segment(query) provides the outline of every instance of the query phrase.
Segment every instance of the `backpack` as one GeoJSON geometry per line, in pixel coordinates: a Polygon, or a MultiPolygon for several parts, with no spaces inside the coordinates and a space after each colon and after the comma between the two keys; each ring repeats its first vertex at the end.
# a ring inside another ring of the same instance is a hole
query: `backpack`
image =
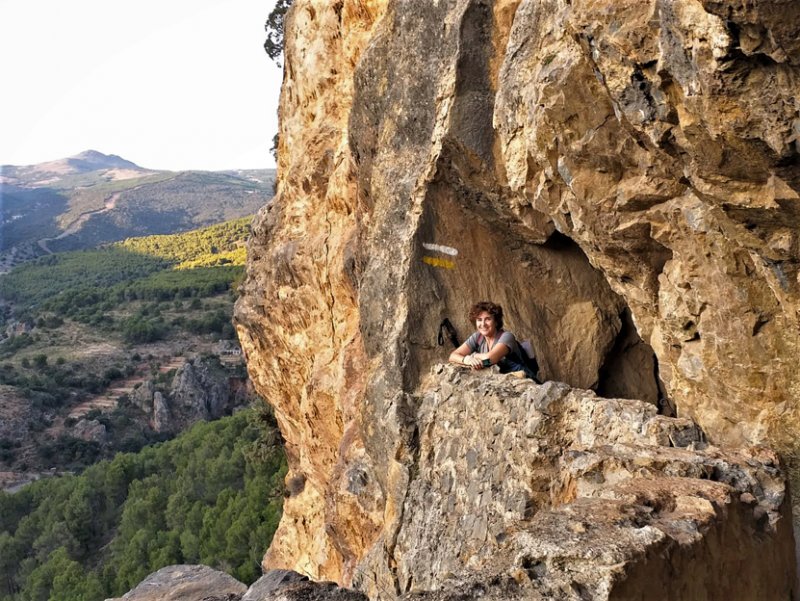
{"type": "Polygon", "coordinates": [[[540,384],[542,383],[539,378],[539,366],[530,340],[525,340],[519,343],[518,343],[524,364],[531,370],[533,375],[532,378],[536,383],[540,384]]]}

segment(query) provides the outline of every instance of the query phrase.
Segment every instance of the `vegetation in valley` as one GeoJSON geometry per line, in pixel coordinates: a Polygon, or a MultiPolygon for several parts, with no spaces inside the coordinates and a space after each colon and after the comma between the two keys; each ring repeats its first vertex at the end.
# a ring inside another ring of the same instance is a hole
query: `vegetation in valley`
{"type": "Polygon", "coordinates": [[[182,269],[200,266],[229,265],[243,265],[245,260],[245,251],[244,242],[249,234],[249,224],[253,217],[250,216],[229,221],[209,227],[180,234],[148,236],[128,239],[118,245],[122,248],[134,252],[171,261],[176,264],[177,269],[182,269]]]}
{"type": "MultiPolygon", "coordinates": [[[[177,563],[206,563],[248,583],[260,576],[260,561],[280,519],[286,463],[272,417],[262,404],[217,421],[197,424],[179,436],[156,432],[138,392],[170,394],[177,367],[197,356],[223,370],[222,381],[237,387],[237,403],[251,395],[243,386],[246,375],[240,357],[223,354],[236,346],[231,319],[238,281],[243,275],[249,216],[188,233],[130,238],[131,232],[174,231],[251,212],[271,196],[270,173],[252,172],[166,174],[151,172],[138,180],[96,181],[84,173],[71,176],[84,190],[68,190],[69,178],[62,178],[62,188],[19,189],[12,212],[3,211],[4,226],[22,225],[14,244],[25,242],[40,252],[35,236],[54,236],[64,224],[86,211],[95,211],[117,193],[116,208],[90,218],[77,234],[46,242],[51,250],[118,240],[101,248],[49,254],[19,265],[0,278],[0,451],[0,472],[25,475],[62,473],[27,485],[13,494],[0,491],[0,601],[57,600],[92,601],[122,595],[155,569],[177,563]],[[104,431],[99,437],[80,429],[88,425],[104,431]]],[[[4,487],[23,480],[3,480],[4,487]]]]}
{"type": "Polygon", "coordinates": [[[160,301],[210,296],[228,290],[233,282],[241,276],[245,259],[245,246],[250,216],[182,234],[153,236],[130,239],[98,249],[60,253],[43,257],[18,267],[0,279],[0,297],[13,304],[16,317],[30,319],[39,314],[53,313],[95,325],[109,321],[106,314],[119,303],[132,300],[160,301]]]}
{"type": "Polygon", "coordinates": [[[271,414],[262,406],[214,422],[200,423],[174,440],[145,448],[137,454],[119,454],[112,460],[95,464],[79,475],[40,480],[13,494],[0,493],[0,601],[98,601],[111,596],[119,596],[140,582],[146,575],[169,564],[202,563],[226,571],[244,583],[252,583],[260,574],[260,560],[276,529],[281,512],[286,464],[271,414]]]}
{"type": "Polygon", "coordinates": [[[198,352],[212,352],[217,341],[236,338],[231,320],[236,284],[242,273],[250,218],[242,218],[192,232],[130,239],[98,249],[53,254],[19,266],[0,279],[0,297],[8,304],[0,324],[24,328],[0,341],[0,383],[10,404],[19,409],[12,415],[0,415],[0,469],[37,470],[45,467],[78,470],[118,451],[133,451],[163,438],[141,424],[148,419],[134,406],[121,404],[97,416],[108,431],[108,444],[102,445],[58,433],[68,413],[75,407],[98,397],[126,380],[162,378],[165,391],[169,381],[161,366],[192,344],[198,352]],[[158,353],[150,347],[161,344],[158,353]]]}

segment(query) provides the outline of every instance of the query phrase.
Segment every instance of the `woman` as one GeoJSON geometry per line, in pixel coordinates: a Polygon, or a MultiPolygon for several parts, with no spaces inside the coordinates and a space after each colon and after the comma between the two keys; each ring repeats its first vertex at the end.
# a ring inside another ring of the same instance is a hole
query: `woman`
{"type": "Polygon", "coordinates": [[[449,357],[450,362],[468,366],[475,371],[497,364],[501,373],[524,372],[525,376],[534,379],[535,375],[531,369],[527,367],[523,358],[523,352],[520,348],[513,334],[503,330],[503,311],[501,306],[491,302],[483,301],[472,306],[469,312],[469,319],[475,323],[477,331],[470,336],[465,342],[451,353],[449,357]]]}

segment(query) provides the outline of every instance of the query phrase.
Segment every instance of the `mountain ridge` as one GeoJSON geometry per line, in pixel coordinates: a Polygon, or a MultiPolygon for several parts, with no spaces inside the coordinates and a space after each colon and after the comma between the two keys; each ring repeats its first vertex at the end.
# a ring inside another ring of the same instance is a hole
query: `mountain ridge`
{"type": "Polygon", "coordinates": [[[0,191],[3,201],[0,211],[0,274],[23,262],[53,252],[93,247],[131,237],[182,232],[252,214],[272,198],[275,171],[270,169],[213,171],[191,170],[177,171],[146,169],[117,155],[88,150],[67,158],[26,166],[3,165],[0,171],[0,191]]]}
{"type": "Polygon", "coordinates": [[[116,154],[105,154],[96,150],[90,149],[65,158],[28,165],[21,165],[3,164],[0,168],[0,184],[10,184],[22,187],[40,187],[55,184],[65,176],[85,174],[96,171],[112,172],[111,179],[127,179],[141,174],[154,172],[154,170],[146,169],[116,154]]]}

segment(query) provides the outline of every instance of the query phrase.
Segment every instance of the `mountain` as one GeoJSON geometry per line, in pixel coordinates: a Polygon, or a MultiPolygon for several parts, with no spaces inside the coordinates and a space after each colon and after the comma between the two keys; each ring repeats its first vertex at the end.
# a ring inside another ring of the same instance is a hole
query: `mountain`
{"type": "Polygon", "coordinates": [[[72,157],[29,166],[3,165],[0,180],[0,229],[0,273],[4,273],[17,264],[51,252],[89,248],[130,237],[180,232],[252,214],[272,198],[275,170],[187,171],[170,171],[145,169],[121,157],[88,150],[72,157]]]}
{"type": "Polygon", "coordinates": [[[103,172],[110,179],[130,179],[152,171],[140,167],[134,163],[115,155],[107,155],[94,150],[87,150],[76,155],[62,159],[26,166],[19,166],[7,165],[0,166],[0,183],[27,188],[50,187],[56,187],[69,176],[94,172],[103,172]]]}

